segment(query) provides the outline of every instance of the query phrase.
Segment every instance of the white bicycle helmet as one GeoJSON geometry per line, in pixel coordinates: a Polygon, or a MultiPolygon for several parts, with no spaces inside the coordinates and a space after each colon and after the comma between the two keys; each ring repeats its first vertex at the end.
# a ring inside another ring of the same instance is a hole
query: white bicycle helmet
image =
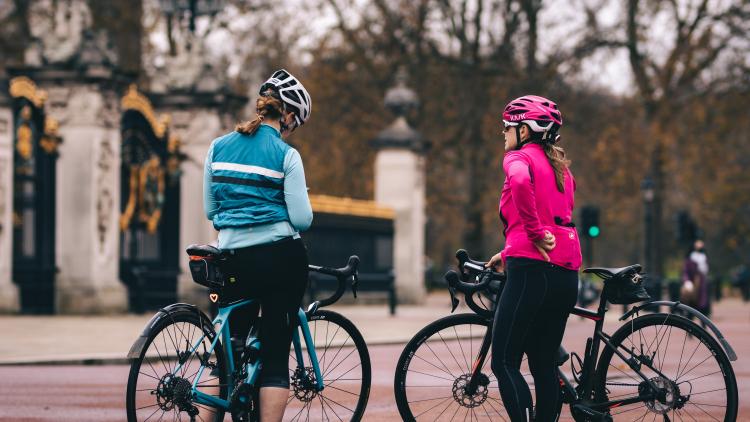
{"type": "Polygon", "coordinates": [[[311,113],[311,97],[300,81],[283,68],[274,72],[268,80],[261,85],[259,92],[260,95],[265,95],[269,89],[274,91],[289,110],[294,114],[297,126],[303,125],[307,120],[311,113]]]}

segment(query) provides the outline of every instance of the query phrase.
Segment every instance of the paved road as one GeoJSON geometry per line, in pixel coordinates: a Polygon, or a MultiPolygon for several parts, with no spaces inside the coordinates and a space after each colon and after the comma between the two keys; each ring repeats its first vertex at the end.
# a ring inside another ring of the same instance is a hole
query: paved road
{"type": "MultiPolygon", "coordinates": [[[[114,366],[29,366],[0,368],[0,421],[34,422],[47,421],[125,421],[124,411],[125,383],[129,367],[119,365],[114,366]]],[[[365,416],[365,421],[396,421],[400,419],[394,404],[392,385],[396,359],[401,350],[401,346],[380,346],[371,348],[374,368],[371,397],[365,416]]],[[[745,364],[738,373],[740,377],[741,391],[750,391],[750,375],[745,364]]],[[[746,399],[741,401],[740,421],[750,420],[750,408],[746,399]]],[[[565,410],[564,419],[570,420],[565,410]]],[[[496,391],[490,395],[497,395],[496,391]]]]}
{"type": "MultiPolygon", "coordinates": [[[[8,366],[0,367],[0,421],[124,421],[124,398],[128,367],[123,365],[104,365],[100,366],[8,366]]],[[[750,318],[747,307],[743,306],[724,313],[719,308],[715,320],[739,355],[740,359],[732,364],[738,379],[740,403],[739,421],[750,421],[750,363],[750,329],[750,318]]],[[[403,345],[370,346],[373,371],[371,396],[365,417],[365,421],[396,421],[400,419],[394,403],[392,386],[394,369],[403,345]]],[[[569,322],[564,345],[570,351],[582,351],[585,337],[590,333],[591,323],[576,318],[569,322]]],[[[451,358],[447,349],[435,352],[446,362],[451,358]]],[[[617,321],[608,320],[607,326],[610,331],[617,327],[617,321]]],[[[633,420],[626,414],[615,420],[633,420]]],[[[489,395],[497,397],[497,390],[492,389],[489,395]]],[[[651,421],[652,417],[648,415],[644,420],[651,421]]],[[[564,418],[570,420],[565,409],[564,418]]],[[[464,420],[460,413],[457,420],[464,420]]],[[[443,417],[432,419],[438,421],[443,417]]]]}

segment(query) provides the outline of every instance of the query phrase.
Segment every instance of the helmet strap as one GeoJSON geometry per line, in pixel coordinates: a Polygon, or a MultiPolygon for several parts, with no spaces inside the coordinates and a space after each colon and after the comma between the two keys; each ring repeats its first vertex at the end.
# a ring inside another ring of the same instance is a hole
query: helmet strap
{"type": "Polygon", "coordinates": [[[516,138],[517,141],[515,150],[520,150],[523,146],[524,145],[530,141],[522,141],[521,138],[520,130],[521,124],[519,124],[514,127],[515,128],[516,138]]]}

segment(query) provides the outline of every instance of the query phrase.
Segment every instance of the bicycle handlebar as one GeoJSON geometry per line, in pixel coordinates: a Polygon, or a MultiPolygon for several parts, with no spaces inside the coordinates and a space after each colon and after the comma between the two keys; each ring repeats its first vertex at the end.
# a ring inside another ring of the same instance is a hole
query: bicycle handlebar
{"type": "Polygon", "coordinates": [[[451,292],[453,311],[459,302],[454,296],[454,291],[458,290],[463,293],[467,304],[475,313],[487,317],[492,317],[492,312],[477,304],[474,300],[474,295],[483,291],[488,291],[491,293],[499,293],[502,285],[506,278],[505,274],[496,272],[491,269],[485,267],[486,263],[471,259],[467,251],[460,249],[455,253],[459,263],[460,276],[457,272],[451,270],[446,273],[444,277],[448,284],[451,292]],[[478,282],[468,282],[472,279],[478,282]]]}
{"type": "Polygon", "coordinates": [[[330,297],[313,302],[308,309],[308,312],[313,311],[320,307],[327,306],[332,304],[339,300],[344,293],[346,288],[346,281],[349,277],[353,277],[352,284],[352,291],[356,299],[357,295],[358,273],[357,269],[360,261],[358,256],[354,255],[349,257],[346,267],[337,268],[323,267],[325,266],[308,265],[309,271],[336,277],[338,281],[338,288],[330,297]]]}

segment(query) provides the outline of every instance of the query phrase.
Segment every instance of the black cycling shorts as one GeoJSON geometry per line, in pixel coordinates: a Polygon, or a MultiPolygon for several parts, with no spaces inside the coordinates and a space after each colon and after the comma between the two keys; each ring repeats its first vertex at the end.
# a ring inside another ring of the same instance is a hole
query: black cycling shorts
{"type": "MultiPolygon", "coordinates": [[[[277,242],[233,250],[230,267],[237,280],[233,285],[228,286],[226,293],[233,299],[248,298],[256,299],[260,305],[261,313],[258,336],[260,340],[262,369],[259,378],[259,387],[289,388],[289,354],[292,334],[298,323],[297,315],[308,281],[308,261],[306,249],[302,240],[289,238],[277,242]]],[[[245,339],[251,323],[257,320],[257,307],[249,306],[236,309],[230,319],[232,337],[245,339]]]]}

